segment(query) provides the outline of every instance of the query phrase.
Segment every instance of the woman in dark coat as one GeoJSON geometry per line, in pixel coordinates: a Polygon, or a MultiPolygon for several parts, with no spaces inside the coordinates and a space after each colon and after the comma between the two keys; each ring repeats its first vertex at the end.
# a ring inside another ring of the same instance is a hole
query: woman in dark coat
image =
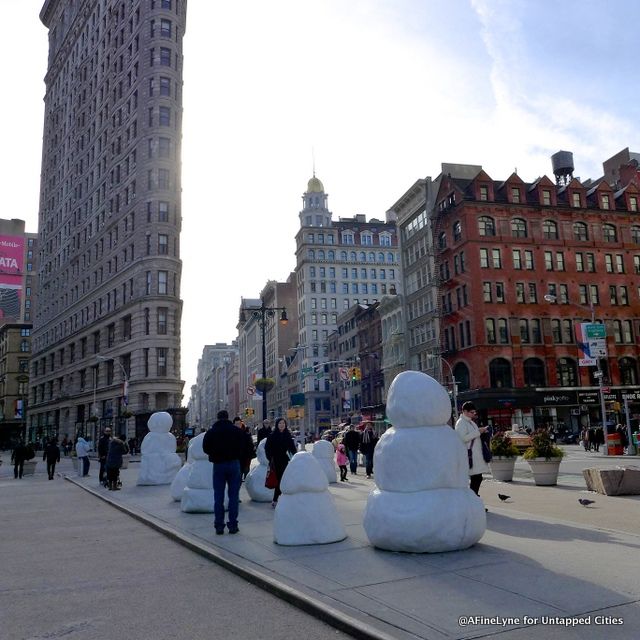
{"type": "Polygon", "coordinates": [[[277,484],[275,489],[272,504],[272,508],[276,506],[279,497],[281,493],[280,488],[280,482],[290,458],[296,453],[296,447],[292,435],[288,429],[287,423],[284,418],[277,418],[274,429],[267,438],[265,446],[265,453],[269,462],[273,467],[275,471],[277,479],[277,484]]]}
{"type": "Polygon", "coordinates": [[[123,455],[128,453],[128,449],[125,436],[121,436],[112,438],[109,445],[106,461],[106,467],[108,486],[108,490],[119,490],[118,486],[119,472],[123,462],[123,455]]]}

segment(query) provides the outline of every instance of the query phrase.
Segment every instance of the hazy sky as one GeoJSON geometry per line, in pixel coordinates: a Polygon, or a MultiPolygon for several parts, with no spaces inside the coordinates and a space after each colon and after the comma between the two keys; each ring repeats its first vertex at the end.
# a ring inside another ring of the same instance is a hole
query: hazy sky
{"type": "MultiPolygon", "coordinates": [[[[312,173],[313,154],[318,177],[323,181],[334,217],[359,214],[380,218],[417,178],[438,175],[441,161],[482,165],[494,179],[505,179],[515,168],[526,182],[551,171],[550,155],[561,149],[573,151],[577,176],[584,178],[602,176],[602,161],[627,146],[640,152],[637,123],[640,109],[637,51],[640,2],[633,0],[312,0],[241,1],[189,0],[184,67],[182,290],[182,372],[186,405],[204,344],[233,341],[241,296],[255,298],[268,279],[284,281],[295,266],[294,241],[303,191],[312,173]]],[[[25,218],[28,231],[36,231],[48,33],[37,17],[44,0],[0,0],[5,29],[1,42],[4,82],[0,111],[4,141],[0,172],[3,183],[2,218],[25,218]]]]}

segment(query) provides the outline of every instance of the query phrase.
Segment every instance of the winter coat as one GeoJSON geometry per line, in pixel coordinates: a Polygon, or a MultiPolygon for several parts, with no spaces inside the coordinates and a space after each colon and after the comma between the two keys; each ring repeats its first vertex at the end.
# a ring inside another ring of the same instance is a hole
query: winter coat
{"type": "Polygon", "coordinates": [[[60,450],[58,446],[54,443],[48,443],[44,450],[43,457],[43,461],[45,460],[49,463],[60,462],[60,450]]]}
{"type": "Polygon", "coordinates": [[[265,446],[265,453],[269,461],[274,463],[277,468],[284,468],[288,464],[289,458],[288,452],[293,456],[296,452],[296,447],[292,436],[287,427],[282,432],[276,428],[272,432],[267,438],[265,446]]]}
{"type": "Polygon", "coordinates": [[[341,443],[337,446],[336,457],[336,464],[339,466],[346,466],[348,463],[348,458],[346,454],[345,446],[341,443]]]}
{"type": "Polygon", "coordinates": [[[129,451],[127,444],[118,438],[113,437],[110,441],[106,459],[106,468],[121,468],[123,461],[123,455],[128,453],[129,451]]]}
{"type": "Polygon", "coordinates": [[[489,466],[484,460],[482,453],[482,449],[479,429],[477,425],[463,414],[460,416],[455,425],[455,430],[467,450],[471,447],[472,453],[472,467],[468,469],[469,476],[485,473],[489,472],[489,466]]]}
{"type": "Polygon", "coordinates": [[[229,420],[218,420],[206,433],[202,441],[203,451],[208,455],[209,461],[215,464],[237,460],[239,461],[243,458],[245,447],[244,433],[229,420]]]}
{"type": "Polygon", "coordinates": [[[374,432],[365,430],[362,435],[360,442],[360,452],[364,455],[368,456],[373,455],[374,450],[376,445],[377,445],[378,439],[374,432]]]}
{"type": "Polygon", "coordinates": [[[111,435],[103,434],[98,441],[98,447],[97,449],[99,458],[105,458],[108,454],[109,446],[111,439],[111,435]]]}
{"type": "Polygon", "coordinates": [[[29,459],[29,453],[26,445],[19,443],[14,447],[11,457],[11,462],[16,462],[14,463],[19,464],[29,459]]]}
{"type": "Polygon", "coordinates": [[[354,429],[353,430],[349,429],[345,434],[343,438],[343,442],[347,451],[358,451],[359,446],[361,437],[359,432],[354,429]]]}
{"type": "Polygon", "coordinates": [[[75,446],[76,453],[79,458],[84,457],[88,457],[90,449],[90,446],[87,441],[83,438],[79,437],[77,442],[75,446]]]}

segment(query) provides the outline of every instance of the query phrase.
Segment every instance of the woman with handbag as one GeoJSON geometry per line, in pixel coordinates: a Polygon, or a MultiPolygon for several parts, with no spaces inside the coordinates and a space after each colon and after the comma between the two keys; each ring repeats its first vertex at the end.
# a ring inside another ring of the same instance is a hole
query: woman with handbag
{"type": "Polygon", "coordinates": [[[280,488],[280,482],[290,459],[296,452],[295,444],[292,435],[288,429],[287,423],[284,418],[278,418],[275,423],[275,427],[267,438],[265,446],[265,452],[270,466],[275,472],[277,483],[274,490],[274,494],[272,503],[272,507],[275,508],[279,497],[281,493],[280,488]]]}
{"type": "Polygon", "coordinates": [[[474,421],[477,416],[477,410],[472,402],[468,401],[462,404],[462,412],[458,420],[455,425],[456,432],[467,449],[469,465],[470,488],[478,495],[480,486],[483,478],[482,474],[490,470],[483,456],[481,440],[481,435],[487,431],[488,427],[478,427],[474,421]]]}

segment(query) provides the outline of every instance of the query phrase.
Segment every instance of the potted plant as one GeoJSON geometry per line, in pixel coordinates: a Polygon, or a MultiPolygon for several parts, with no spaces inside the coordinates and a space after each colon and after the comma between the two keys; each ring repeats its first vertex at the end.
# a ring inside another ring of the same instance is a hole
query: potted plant
{"type": "Polygon", "coordinates": [[[275,384],[275,380],[271,378],[259,378],[254,381],[254,385],[257,390],[262,393],[265,393],[269,391],[273,388],[275,384]]]}
{"type": "Polygon", "coordinates": [[[524,459],[528,462],[532,471],[536,485],[545,486],[549,486],[556,485],[559,471],[559,467],[564,453],[551,439],[549,433],[545,430],[537,430],[532,437],[532,444],[523,454],[524,459]]]}
{"type": "Polygon", "coordinates": [[[503,433],[498,433],[491,438],[490,447],[492,455],[492,459],[489,463],[494,480],[506,482],[512,481],[516,459],[519,454],[519,450],[512,442],[509,436],[503,433]]]}

